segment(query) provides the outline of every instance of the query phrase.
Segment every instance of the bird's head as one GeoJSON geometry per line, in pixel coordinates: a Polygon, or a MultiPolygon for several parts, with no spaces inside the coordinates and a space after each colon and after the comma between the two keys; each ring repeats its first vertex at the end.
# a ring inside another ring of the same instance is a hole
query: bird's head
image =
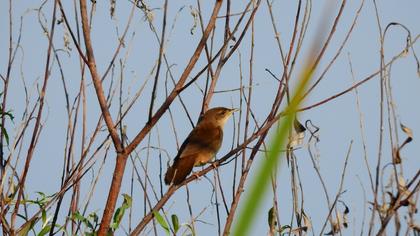
{"type": "Polygon", "coordinates": [[[209,122],[215,125],[216,126],[221,126],[223,127],[226,122],[232,114],[236,111],[238,111],[238,109],[234,108],[233,109],[222,107],[217,107],[215,108],[210,109],[206,112],[205,112],[200,120],[200,124],[201,122],[205,123],[209,122]]]}

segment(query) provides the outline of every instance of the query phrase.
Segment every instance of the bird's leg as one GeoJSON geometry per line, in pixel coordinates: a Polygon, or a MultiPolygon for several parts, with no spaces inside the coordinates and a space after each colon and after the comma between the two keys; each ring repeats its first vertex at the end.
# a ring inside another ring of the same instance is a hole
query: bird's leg
{"type": "MultiPolygon", "coordinates": [[[[200,172],[193,172],[190,174],[196,178],[196,181],[200,180],[201,177],[198,173],[200,172]]],[[[214,170],[215,169],[219,166],[215,163],[218,163],[215,161],[210,162],[208,163],[213,166],[214,170]]],[[[202,167],[203,170],[204,168],[205,163],[201,165],[202,167]]]]}
{"type": "Polygon", "coordinates": [[[196,181],[200,180],[200,175],[199,177],[198,172],[193,172],[192,175],[193,176],[196,178],[196,181]]]}
{"type": "MultiPolygon", "coordinates": [[[[200,175],[198,173],[200,172],[193,172],[190,174],[196,178],[196,181],[200,180],[200,175]]],[[[201,164],[200,166],[202,166],[201,164]]]]}
{"type": "Polygon", "coordinates": [[[212,165],[215,170],[217,167],[218,167],[216,163],[218,162],[216,161],[212,161],[210,164],[212,165]]]}

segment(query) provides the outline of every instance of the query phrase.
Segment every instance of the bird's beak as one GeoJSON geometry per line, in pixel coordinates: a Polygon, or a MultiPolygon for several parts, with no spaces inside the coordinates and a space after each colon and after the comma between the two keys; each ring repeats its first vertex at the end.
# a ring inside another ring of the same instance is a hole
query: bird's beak
{"type": "Polygon", "coordinates": [[[229,112],[233,113],[240,110],[241,109],[235,108],[233,108],[229,110],[231,111],[229,112]]]}

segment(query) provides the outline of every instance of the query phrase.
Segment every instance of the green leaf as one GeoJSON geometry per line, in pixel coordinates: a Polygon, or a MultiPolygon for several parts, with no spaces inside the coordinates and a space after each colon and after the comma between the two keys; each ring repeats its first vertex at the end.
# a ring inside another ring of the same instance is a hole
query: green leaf
{"type": "Polygon", "coordinates": [[[186,224],[187,228],[189,228],[191,232],[192,236],[195,236],[196,235],[194,229],[190,224],[186,224]]]}
{"type": "Polygon", "coordinates": [[[2,112],[2,114],[0,115],[4,116],[8,116],[12,122],[14,119],[14,117],[12,113],[10,112],[12,111],[7,111],[9,112],[2,112]]]}
{"type": "Polygon", "coordinates": [[[47,217],[46,212],[43,208],[41,218],[44,225],[46,223],[47,219],[47,217]]]}
{"type": "Polygon", "coordinates": [[[19,230],[18,236],[27,236],[29,231],[31,230],[33,226],[31,224],[27,224],[20,232],[19,230]]]}
{"type": "Polygon", "coordinates": [[[98,222],[99,218],[97,214],[95,213],[97,212],[93,212],[89,214],[89,218],[93,220],[93,224],[94,222],[96,226],[97,224],[98,226],[98,222]]]}
{"type": "Polygon", "coordinates": [[[2,132],[5,139],[7,145],[9,145],[9,136],[6,129],[3,127],[2,126],[2,131],[4,132],[2,132]]]}
{"type": "Polygon", "coordinates": [[[48,234],[51,228],[51,225],[49,225],[51,224],[47,225],[39,232],[37,236],[43,236],[47,234],[47,232],[48,234]]]}
{"type": "Polygon", "coordinates": [[[75,219],[76,219],[81,222],[88,228],[92,230],[94,230],[94,226],[93,225],[88,218],[86,218],[77,211],[73,213],[72,218],[75,219]]]}
{"type": "Polygon", "coordinates": [[[176,234],[179,229],[179,220],[177,216],[178,215],[172,214],[171,216],[172,224],[174,228],[174,233],[176,234]]]}
{"type": "Polygon", "coordinates": [[[169,234],[170,236],[170,232],[169,227],[166,221],[159,212],[155,211],[153,211],[154,216],[157,221],[166,232],[168,236],[169,234]]]}
{"type": "Polygon", "coordinates": [[[27,236],[29,231],[32,229],[35,223],[38,218],[36,218],[29,222],[26,222],[23,228],[19,231],[17,235],[20,236],[27,236]]]}
{"type": "Polygon", "coordinates": [[[274,136],[271,141],[268,150],[271,150],[265,154],[266,156],[256,171],[256,176],[251,180],[251,184],[246,197],[244,199],[244,205],[241,212],[238,216],[238,220],[234,228],[232,236],[243,236],[248,234],[257,213],[267,191],[273,171],[278,167],[281,160],[280,155],[281,150],[286,146],[287,139],[290,129],[293,128],[293,123],[296,111],[303,99],[305,88],[313,74],[313,61],[310,61],[304,68],[300,77],[295,91],[289,104],[282,113],[282,117],[278,122],[274,136]]]}
{"type": "Polygon", "coordinates": [[[77,211],[73,213],[72,218],[75,219],[76,219],[82,222],[85,220],[86,220],[84,216],[82,215],[77,211]]]}
{"type": "Polygon", "coordinates": [[[125,208],[130,208],[132,205],[132,198],[127,194],[122,194],[124,198],[123,206],[127,207],[125,208]]]}
{"type": "Polygon", "coordinates": [[[118,228],[125,213],[126,209],[130,208],[132,204],[132,198],[127,194],[122,194],[124,198],[124,200],[121,206],[116,211],[113,218],[113,222],[111,223],[110,228],[114,231],[118,228]]]}

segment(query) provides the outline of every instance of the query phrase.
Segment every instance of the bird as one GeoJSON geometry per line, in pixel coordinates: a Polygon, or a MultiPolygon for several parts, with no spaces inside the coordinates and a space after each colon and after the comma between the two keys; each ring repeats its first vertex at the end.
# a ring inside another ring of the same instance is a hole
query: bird
{"type": "Polygon", "coordinates": [[[224,126],[227,121],[237,109],[233,108],[233,109],[222,107],[215,107],[205,112],[200,118],[196,126],[187,137],[181,146],[174,160],[173,165],[167,169],[164,180],[166,185],[174,184],[175,185],[182,183],[191,172],[194,166],[200,166],[204,165],[213,159],[221,146],[223,138],[223,130],[224,126]]]}

